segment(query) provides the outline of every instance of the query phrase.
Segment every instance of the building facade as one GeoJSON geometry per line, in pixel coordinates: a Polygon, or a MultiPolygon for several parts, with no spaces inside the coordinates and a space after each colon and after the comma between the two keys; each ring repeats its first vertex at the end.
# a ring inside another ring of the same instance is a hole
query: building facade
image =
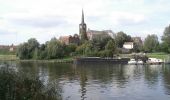
{"type": "Polygon", "coordinates": [[[123,48],[126,49],[130,50],[134,48],[134,43],[132,42],[126,42],[123,44],[123,48]]]}
{"type": "Polygon", "coordinates": [[[70,36],[62,36],[59,38],[59,42],[60,40],[61,42],[66,44],[67,45],[72,44],[70,43],[74,44],[77,44],[77,46],[80,42],[79,36],[76,34],[73,35],[75,36],[68,35],[70,36]]]}
{"type": "Polygon", "coordinates": [[[110,30],[105,30],[101,31],[93,30],[88,29],[87,32],[87,34],[88,40],[92,40],[100,36],[103,37],[110,37],[114,39],[115,38],[115,34],[110,30]]]}

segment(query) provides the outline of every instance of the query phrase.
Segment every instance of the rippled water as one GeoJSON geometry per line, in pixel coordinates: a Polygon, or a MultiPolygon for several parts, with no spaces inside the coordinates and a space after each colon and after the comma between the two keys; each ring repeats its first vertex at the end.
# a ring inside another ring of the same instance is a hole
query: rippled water
{"type": "Polygon", "coordinates": [[[45,84],[49,82],[53,82],[58,85],[61,89],[61,93],[62,97],[63,100],[170,100],[170,65],[144,65],[146,66],[140,65],[139,66],[133,65],[126,65],[102,64],[97,63],[91,64],[86,64],[80,65],[68,64],[48,63],[26,62],[10,62],[9,64],[13,65],[16,69],[17,71],[21,71],[25,73],[26,74],[30,74],[33,76],[39,76],[40,78],[44,83],[45,84]]]}

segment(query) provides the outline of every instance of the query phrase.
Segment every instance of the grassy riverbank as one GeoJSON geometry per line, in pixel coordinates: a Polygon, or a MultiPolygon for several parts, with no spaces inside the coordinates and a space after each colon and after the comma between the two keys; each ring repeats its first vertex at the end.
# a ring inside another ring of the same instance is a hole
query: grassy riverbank
{"type": "Polygon", "coordinates": [[[32,59],[26,60],[19,60],[19,59],[15,61],[26,62],[30,62],[34,61],[39,62],[52,62],[65,63],[72,63],[74,60],[73,56],[72,59],[70,56],[70,58],[56,59],[42,60],[36,60],[32,59]]]}
{"type": "Polygon", "coordinates": [[[0,55],[0,60],[6,60],[4,61],[9,60],[17,60],[19,59],[15,56],[17,55],[0,55]]]}
{"type": "Polygon", "coordinates": [[[147,53],[147,56],[151,58],[156,58],[164,60],[164,59],[168,59],[169,54],[165,53],[147,53]]]}
{"type": "Polygon", "coordinates": [[[0,61],[26,61],[24,62],[28,61],[27,62],[31,61],[44,62],[53,62],[66,63],[72,63],[74,61],[74,57],[66,57],[62,59],[56,59],[42,60],[37,60],[33,59],[25,60],[21,60],[17,57],[15,56],[17,55],[0,55],[0,61]]]}
{"type": "MultiPolygon", "coordinates": [[[[52,62],[67,63],[72,63],[74,61],[74,57],[67,57],[60,59],[56,59],[42,60],[28,59],[30,60],[21,60],[17,57],[15,56],[17,55],[0,55],[0,60],[3,61],[29,61],[27,62],[32,61],[43,62],[41,61],[46,62],[52,62]]],[[[164,60],[164,59],[168,59],[169,54],[163,53],[147,53],[146,55],[151,58],[156,58],[164,60]]],[[[124,56],[120,55],[118,56],[123,57],[125,57],[123,56],[130,57],[130,53],[129,55],[122,55],[124,56]]]]}

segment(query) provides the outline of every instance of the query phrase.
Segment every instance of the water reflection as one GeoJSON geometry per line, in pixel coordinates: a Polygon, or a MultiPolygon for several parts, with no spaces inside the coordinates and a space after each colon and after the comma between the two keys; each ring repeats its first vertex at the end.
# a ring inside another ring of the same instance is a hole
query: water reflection
{"type": "Polygon", "coordinates": [[[42,81],[46,84],[50,82],[52,82],[56,84],[60,88],[62,92],[61,94],[63,99],[66,100],[104,100],[102,99],[109,100],[114,100],[112,99],[121,100],[125,100],[123,99],[130,100],[161,100],[159,99],[165,100],[169,100],[170,96],[170,66],[168,65],[144,65],[146,66],[141,65],[135,66],[137,65],[126,65],[102,64],[98,63],[94,64],[85,64],[77,65],[66,63],[67,64],[52,63],[24,62],[14,62],[16,65],[17,70],[25,73],[26,74],[30,74],[33,76],[39,76],[42,81]]]}
{"type": "Polygon", "coordinates": [[[164,87],[165,91],[166,94],[170,95],[170,69],[169,65],[167,65],[163,67],[163,79],[162,79],[164,83],[164,87]]]}

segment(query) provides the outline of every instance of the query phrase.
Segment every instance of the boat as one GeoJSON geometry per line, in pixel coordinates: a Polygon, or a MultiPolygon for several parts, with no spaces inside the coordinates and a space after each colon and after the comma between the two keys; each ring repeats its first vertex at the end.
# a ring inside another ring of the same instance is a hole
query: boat
{"type": "Polygon", "coordinates": [[[140,58],[137,62],[138,65],[143,65],[144,63],[140,58]]]}
{"type": "Polygon", "coordinates": [[[128,61],[128,64],[130,64],[134,65],[135,64],[136,66],[137,62],[135,59],[130,59],[130,61],[128,61]]]}
{"type": "Polygon", "coordinates": [[[130,61],[128,61],[128,64],[135,65],[143,65],[145,63],[140,59],[137,60],[137,61],[134,59],[130,59],[130,61]]]}
{"type": "Polygon", "coordinates": [[[162,59],[152,58],[148,58],[147,64],[162,64],[163,63],[162,59]]]}

